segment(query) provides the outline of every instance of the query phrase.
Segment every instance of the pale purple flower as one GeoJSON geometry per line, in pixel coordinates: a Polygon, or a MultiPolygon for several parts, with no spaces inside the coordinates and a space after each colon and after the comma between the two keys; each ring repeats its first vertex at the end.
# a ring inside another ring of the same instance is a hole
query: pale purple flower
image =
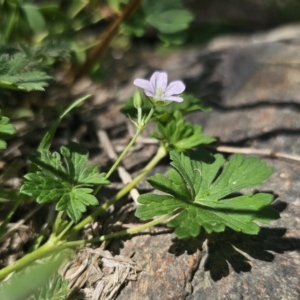
{"type": "Polygon", "coordinates": [[[177,96],[185,90],[185,86],[183,82],[178,80],[171,82],[168,86],[168,76],[166,72],[161,72],[155,71],[149,81],[144,79],[135,79],[133,84],[138,87],[143,89],[145,94],[149,97],[153,99],[154,102],[161,101],[166,102],[164,101],[169,101],[182,102],[184,98],[177,96]]]}

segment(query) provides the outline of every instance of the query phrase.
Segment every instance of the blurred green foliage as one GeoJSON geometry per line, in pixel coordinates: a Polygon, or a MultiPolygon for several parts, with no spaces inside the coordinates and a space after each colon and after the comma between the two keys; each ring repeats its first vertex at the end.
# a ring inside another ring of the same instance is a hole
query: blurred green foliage
{"type": "Polygon", "coordinates": [[[62,300],[67,299],[69,294],[71,293],[70,289],[68,289],[68,286],[69,282],[58,275],[57,275],[49,281],[47,285],[43,286],[30,298],[27,300],[62,300]]]}
{"type": "Polygon", "coordinates": [[[44,87],[48,85],[47,81],[52,78],[43,72],[34,70],[32,65],[32,61],[24,54],[20,53],[16,53],[15,55],[11,56],[7,54],[0,56],[0,87],[10,89],[32,91],[30,90],[35,90],[44,91],[44,87]]]}
{"type": "Polygon", "coordinates": [[[74,253],[70,250],[63,250],[56,254],[41,260],[37,263],[34,263],[29,266],[24,268],[18,272],[16,272],[6,281],[2,281],[0,285],[0,299],[11,300],[31,300],[35,299],[44,300],[59,300],[65,299],[70,292],[67,288],[67,282],[62,280],[57,273],[57,271],[64,261],[65,262],[74,253]]]}
{"type": "MultiPolygon", "coordinates": [[[[40,50],[45,51],[55,45],[57,50],[59,44],[64,50],[59,52],[62,56],[56,55],[55,59],[66,59],[65,53],[72,50],[78,60],[82,62],[86,59],[85,52],[93,46],[99,37],[111,21],[115,19],[129,2],[129,0],[73,0],[69,1],[59,0],[48,1],[44,0],[37,1],[29,0],[0,0],[0,45],[25,43],[34,46],[38,46],[40,50]]],[[[192,1],[174,0],[143,0],[139,8],[127,21],[122,24],[119,36],[123,38],[121,45],[129,45],[132,36],[141,37],[150,33],[167,46],[184,44],[187,40],[201,43],[216,35],[233,31],[248,30],[256,28],[250,17],[242,20],[243,13],[239,15],[239,11],[245,10],[251,5],[257,9],[264,18],[263,22],[267,22],[271,25],[276,25],[280,23],[299,21],[300,17],[299,13],[300,5],[299,0],[269,0],[260,2],[245,0],[230,1],[224,5],[224,11],[213,10],[212,15],[210,6],[218,4],[219,0],[196,0],[192,1]],[[203,11],[203,19],[196,19],[196,11],[203,11]],[[233,7],[237,10],[235,14],[229,14],[233,7]],[[208,16],[205,15],[206,10],[209,11],[208,16]],[[124,37],[128,39],[124,43],[124,37]],[[192,8],[196,8],[194,13],[192,8]]]]}
{"type": "Polygon", "coordinates": [[[134,16],[133,18],[123,25],[124,32],[127,34],[133,34],[138,37],[142,36],[149,27],[151,27],[157,31],[157,37],[166,45],[179,45],[185,42],[187,37],[187,30],[194,17],[189,10],[185,8],[181,0],[166,0],[162,1],[144,0],[140,8],[134,16]]]}
{"type": "Polygon", "coordinates": [[[6,139],[12,136],[16,131],[15,127],[11,124],[9,123],[10,119],[6,117],[1,115],[1,109],[0,111],[0,150],[2,149],[6,149],[7,143],[6,145],[5,139],[6,139]]]}
{"type": "MultiPolygon", "coordinates": [[[[64,51],[68,48],[74,52],[78,60],[82,62],[85,60],[85,51],[94,45],[101,32],[105,29],[109,22],[118,15],[130,0],[109,0],[105,1],[87,0],[62,1],[62,0],[50,1],[12,0],[0,0],[0,45],[27,43],[27,45],[38,46],[40,50],[47,51],[49,44],[63,43],[64,51]]],[[[122,25],[122,30],[120,35],[126,36],[129,40],[131,36],[142,36],[148,28],[153,27],[157,32],[157,36],[167,44],[179,44],[184,42],[186,36],[184,32],[189,26],[192,19],[191,13],[185,8],[180,0],[170,0],[162,1],[144,0],[139,8],[128,22],[122,25]]]]}
{"type": "MultiPolygon", "coordinates": [[[[22,49],[30,57],[37,57],[46,65],[51,65],[58,61],[69,59],[71,52],[78,63],[83,63],[86,59],[86,52],[96,44],[100,36],[114,19],[118,17],[130,0],[73,0],[69,1],[59,0],[48,1],[44,0],[37,1],[29,0],[0,0],[0,46],[12,45],[18,48],[22,45],[22,49]]],[[[132,42],[132,37],[142,37],[161,42],[164,46],[181,45],[188,42],[200,44],[207,41],[217,35],[232,32],[255,30],[265,22],[265,26],[279,25],[278,23],[299,21],[300,17],[299,13],[300,5],[299,0],[288,0],[284,1],[270,0],[259,2],[246,0],[242,1],[234,0],[224,4],[224,11],[212,10],[213,3],[218,4],[221,0],[201,0],[197,1],[169,0],[143,0],[140,6],[129,19],[121,24],[121,29],[113,44],[119,47],[129,47],[132,42]],[[254,24],[251,16],[247,19],[242,12],[247,9],[251,4],[264,17],[261,24],[254,24]],[[235,15],[230,13],[233,7],[236,11],[235,15]],[[202,18],[197,17],[200,10],[202,18]]]]}

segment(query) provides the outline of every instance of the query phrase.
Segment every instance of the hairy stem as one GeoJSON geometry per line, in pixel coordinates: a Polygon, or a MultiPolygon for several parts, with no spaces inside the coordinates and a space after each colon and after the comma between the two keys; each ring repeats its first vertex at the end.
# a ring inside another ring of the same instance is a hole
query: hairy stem
{"type": "MultiPolygon", "coordinates": [[[[152,108],[144,122],[144,124],[138,124],[139,126],[135,134],[129,143],[120,155],[108,172],[105,177],[107,180],[121,162],[130,149],[136,141],[138,137],[141,133],[147,124],[150,120],[154,112],[154,108],[152,108]]],[[[97,195],[97,194],[100,190],[102,186],[103,185],[99,185],[95,190],[93,194],[93,195],[97,195]]]]}
{"type": "Polygon", "coordinates": [[[133,228],[132,228],[117,232],[101,236],[100,237],[88,240],[80,240],[76,241],[68,242],[64,244],[64,247],[76,247],[82,245],[99,242],[112,239],[118,237],[131,234],[137,233],[144,230],[148,229],[173,217],[177,215],[173,213],[171,213],[158,218],[152,221],[133,228]]]}
{"type": "Polygon", "coordinates": [[[56,236],[58,233],[58,232],[62,219],[62,218],[64,211],[59,211],[56,218],[53,228],[53,232],[56,236]]]}

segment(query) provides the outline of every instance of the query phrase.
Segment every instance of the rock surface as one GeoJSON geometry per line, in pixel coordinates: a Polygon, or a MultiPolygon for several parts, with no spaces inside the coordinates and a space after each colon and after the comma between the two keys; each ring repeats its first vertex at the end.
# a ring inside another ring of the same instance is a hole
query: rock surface
{"type": "MultiPolygon", "coordinates": [[[[260,190],[271,191],[277,196],[276,207],[281,213],[281,219],[275,221],[268,227],[263,228],[258,236],[249,236],[228,230],[224,233],[207,236],[203,234],[197,239],[179,241],[174,239],[174,235],[162,227],[154,228],[151,233],[137,236],[123,241],[120,253],[125,256],[134,253],[132,257],[142,270],[137,281],[129,283],[120,293],[117,300],[152,299],[192,299],[196,300],[217,299],[300,299],[300,161],[266,157],[262,159],[276,171],[260,190]]],[[[254,36],[236,38],[225,37],[214,40],[207,48],[198,50],[183,50],[165,57],[155,54],[146,53],[143,67],[136,72],[149,75],[154,69],[164,69],[171,74],[172,79],[182,78],[186,82],[188,89],[204,99],[214,107],[213,111],[208,113],[196,113],[190,116],[190,121],[203,125],[203,129],[206,134],[218,137],[221,143],[235,146],[262,149],[269,149],[295,155],[300,155],[300,123],[299,119],[300,101],[300,61],[299,57],[300,27],[290,27],[294,34],[286,38],[281,33],[276,40],[276,31],[254,36]]]]}

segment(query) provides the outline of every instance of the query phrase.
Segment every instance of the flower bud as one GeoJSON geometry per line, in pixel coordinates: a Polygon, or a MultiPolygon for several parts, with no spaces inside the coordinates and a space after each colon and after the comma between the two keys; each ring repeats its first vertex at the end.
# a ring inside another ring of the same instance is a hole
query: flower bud
{"type": "Polygon", "coordinates": [[[134,93],[133,99],[133,103],[135,107],[135,108],[139,109],[137,108],[142,108],[144,103],[143,104],[143,100],[140,93],[138,89],[136,89],[134,93]]]}

